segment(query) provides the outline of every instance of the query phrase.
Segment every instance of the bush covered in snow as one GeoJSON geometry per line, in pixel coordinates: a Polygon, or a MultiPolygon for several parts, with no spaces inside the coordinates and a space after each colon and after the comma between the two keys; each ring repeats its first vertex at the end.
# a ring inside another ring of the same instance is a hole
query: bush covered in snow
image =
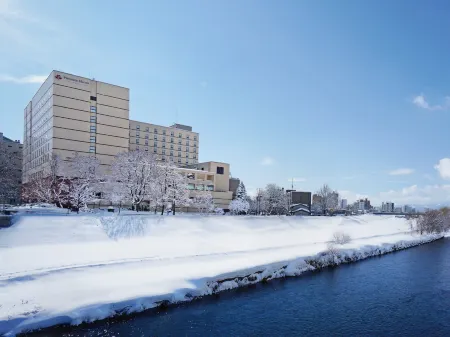
{"type": "Polygon", "coordinates": [[[342,245],[351,242],[351,236],[344,232],[334,232],[333,235],[331,242],[333,243],[342,245]]]}

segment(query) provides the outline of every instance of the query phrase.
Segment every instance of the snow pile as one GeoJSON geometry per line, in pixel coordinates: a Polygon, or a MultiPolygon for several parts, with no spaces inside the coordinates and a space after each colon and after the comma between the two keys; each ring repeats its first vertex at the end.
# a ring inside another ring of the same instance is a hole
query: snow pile
{"type": "Polygon", "coordinates": [[[99,215],[40,216],[26,215],[20,216],[12,227],[0,230],[0,333],[14,333],[62,323],[76,324],[103,318],[120,313],[128,313],[143,310],[164,304],[190,300],[195,297],[279,277],[300,275],[304,271],[350,262],[436,240],[439,236],[411,236],[407,220],[390,216],[328,217],[269,217],[195,216],[191,215],[175,216],[131,215],[111,216],[99,215]],[[353,241],[328,251],[328,242],[336,231],[347,233],[353,241]]]}

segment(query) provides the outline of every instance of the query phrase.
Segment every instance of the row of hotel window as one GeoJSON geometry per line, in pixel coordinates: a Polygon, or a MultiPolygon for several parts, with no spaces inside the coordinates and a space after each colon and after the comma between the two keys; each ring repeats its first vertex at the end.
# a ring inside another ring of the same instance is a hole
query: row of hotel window
{"type": "MultiPolygon", "coordinates": [[[[136,143],[139,144],[139,138],[140,136],[138,132],[136,134],[136,143]]],[[[179,145],[181,145],[183,140],[179,139],[178,142],[179,145]]],[[[154,138],[155,142],[156,141],[158,140],[158,136],[155,135],[154,138]]],[[[149,135],[147,134],[145,134],[145,139],[149,139],[149,135]]],[[[162,142],[166,142],[166,138],[164,137],[162,137],[162,142]]],[[[170,143],[174,143],[174,138],[171,138],[170,141],[170,143]]],[[[197,147],[197,143],[195,141],[193,144],[194,147],[197,147]]],[[[189,146],[189,139],[188,141],[187,139],[185,144],[189,146]]]]}
{"type": "MultiPolygon", "coordinates": [[[[165,155],[166,153],[167,152],[163,149],[161,152],[161,154],[165,155]]],[[[154,153],[158,153],[157,150],[157,148],[154,148],[153,151],[154,153]]],[[[170,151],[170,156],[174,156],[173,151],[170,151]]],[[[139,151],[140,149],[140,147],[138,146],[136,146],[136,150],[139,151]]],[[[195,159],[197,158],[196,154],[194,154],[192,158],[195,159]]],[[[189,158],[189,154],[187,152],[185,158],[189,158]]],[[[178,157],[181,157],[181,152],[178,152],[178,157]]],[[[148,147],[145,147],[145,151],[148,151],[148,147]]]]}
{"type": "MultiPolygon", "coordinates": [[[[171,150],[173,150],[175,145],[171,144],[170,147],[171,150]]],[[[138,139],[136,139],[136,144],[140,144],[140,140],[138,139]]],[[[147,140],[145,140],[145,145],[149,145],[149,141],[147,140]]],[[[161,147],[164,148],[166,147],[165,143],[162,143],[161,147]]],[[[186,152],[189,152],[189,146],[186,146],[186,152]]],[[[155,149],[157,147],[157,143],[155,140],[154,145],[155,149]]],[[[193,151],[195,154],[196,150],[196,146],[194,144],[194,148],[193,151]]],[[[181,151],[181,146],[179,143],[178,150],[181,151]]]]}
{"type": "MultiPolygon", "coordinates": [[[[138,138],[139,136],[140,124],[136,125],[136,134],[138,138]]],[[[158,134],[158,129],[156,128],[154,128],[154,133],[157,134],[158,134]]],[[[178,133],[178,138],[182,138],[182,133],[178,133]]],[[[173,132],[175,131],[171,131],[170,135],[173,137],[175,133],[173,132]]],[[[162,134],[165,135],[166,135],[166,130],[162,130],[162,134]]],[[[149,127],[146,127],[145,130],[147,132],[149,132],[149,127]]],[[[195,136],[193,138],[195,142],[197,140],[197,136],[195,136]]],[[[190,139],[190,136],[188,135],[185,136],[187,137],[185,138],[190,139]]]]}
{"type": "Polygon", "coordinates": [[[213,185],[204,185],[198,184],[196,185],[192,184],[188,184],[188,189],[191,190],[197,190],[204,191],[202,190],[211,191],[215,190],[213,185]]]}

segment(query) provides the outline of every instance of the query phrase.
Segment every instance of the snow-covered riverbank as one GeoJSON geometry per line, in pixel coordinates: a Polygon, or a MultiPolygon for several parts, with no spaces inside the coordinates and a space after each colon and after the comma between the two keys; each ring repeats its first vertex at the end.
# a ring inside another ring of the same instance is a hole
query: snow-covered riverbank
{"type": "Polygon", "coordinates": [[[21,216],[12,227],[0,230],[0,333],[17,333],[21,331],[63,323],[77,323],[105,318],[118,313],[139,311],[154,307],[161,303],[188,301],[196,297],[276,277],[295,276],[305,271],[340,263],[354,261],[435,240],[440,236],[413,236],[408,233],[409,226],[405,219],[388,216],[328,217],[241,217],[219,216],[202,217],[189,215],[169,217],[139,215],[113,216],[31,216],[21,216]],[[335,231],[346,232],[354,239],[330,254],[327,244],[335,231]]]}

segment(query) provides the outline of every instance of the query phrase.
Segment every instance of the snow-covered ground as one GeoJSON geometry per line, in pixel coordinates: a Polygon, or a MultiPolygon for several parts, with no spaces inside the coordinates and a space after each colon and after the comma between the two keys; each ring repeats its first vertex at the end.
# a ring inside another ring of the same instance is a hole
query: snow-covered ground
{"type": "Polygon", "coordinates": [[[0,230],[0,333],[13,333],[61,323],[77,323],[105,318],[118,313],[138,311],[154,307],[162,302],[186,301],[195,297],[275,277],[298,275],[305,271],[327,265],[348,262],[434,240],[437,236],[416,237],[409,234],[409,225],[405,219],[392,216],[322,217],[275,217],[203,216],[181,215],[174,216],[136,215],[109,216],[105,213],[96,215],[20,215],[12,227],[0,230]],[[347,233],[353,238],[352,242],[342,246],[338,255],[322,254],[328,250],[327,244],[336,230],[347,233]]]}

